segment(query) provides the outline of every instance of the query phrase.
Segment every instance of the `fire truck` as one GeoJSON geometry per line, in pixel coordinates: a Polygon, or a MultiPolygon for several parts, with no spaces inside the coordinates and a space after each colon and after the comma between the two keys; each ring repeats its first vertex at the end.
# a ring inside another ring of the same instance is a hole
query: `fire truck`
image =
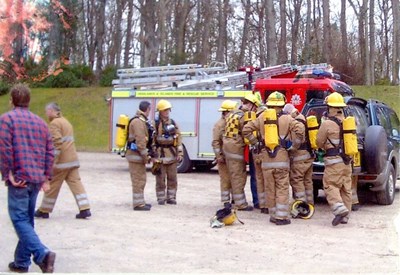
{"type": "Polygon", "coordinates": [[[229,72],[225,64],[215,62],[207,66],[196,64],[190,64],[137,68],[119,69],[117,73],[118,79],[113,80],[113,87],[110,104],[109,143],[109,150],[123,155],[124,148],[119,148],[114,144],[119,116],[124,115],[130,117],[134,116],[141,101],[148,100],[153,108],[149,119],[155,120],[158,114],[154,107],[160,99],[166,99],[172,103],[171,117],[180,125],[184,150],[184,158],[178,166],[178,172],[189,172],[193,167],[199,170],[210,169],[214,164],[215,156],[211,147],[212,137],[212,129],[221,114],[217,111],[223,100],[230,99],[238,101],[248,93],[259,91],[264,101],[272,91],[279,91],[286,95],[287,101],[292,103],[300,110],[306,102],[313,98],[323,98],[326,93],[337,91],[347,94],[352,92],[351,88],[344,83],[334,78],[327,64],[321,64],[302,66],[297,66],[286,64],[262,68],[250,66],[241,68],[238,72],[229,72]]]}

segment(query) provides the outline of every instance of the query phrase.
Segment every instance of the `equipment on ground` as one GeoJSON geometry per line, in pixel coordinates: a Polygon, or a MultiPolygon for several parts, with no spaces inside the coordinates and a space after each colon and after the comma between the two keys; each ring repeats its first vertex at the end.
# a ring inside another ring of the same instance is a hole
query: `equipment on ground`
{"type": "Polygon", "coordinates": [[[307,203],[301,200],[295,200],[292,205],[291,208],[291,214],[293,218],[310,219],[313,215],[315,211],[314,205],[307,203]]]}
{"type": "Polygon", "coordinates": [[[224,208],[218,210],[214,216],[210,219],[210,224],[211,228],[220,228],[227,225],[232,225],[237,219],[241,224],[245,224],[243,222],[239,220],[236,213],[236,209],[232,208],[232,206],[229,202],[225,204],[224,208]]]}

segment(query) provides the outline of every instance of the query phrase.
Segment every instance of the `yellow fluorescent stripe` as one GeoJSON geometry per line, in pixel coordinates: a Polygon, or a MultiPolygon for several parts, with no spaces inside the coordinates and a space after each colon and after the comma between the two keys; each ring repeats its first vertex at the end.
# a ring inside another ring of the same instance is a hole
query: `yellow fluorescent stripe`
{"type": "Polygon", "coordinates": [[[224,97],[244,97],[246,94],[251,93],[253,92],[249,90],[244,90],[242,91],[224,91],[224,97]]]}
{"type": "Polygon", "coordinates": [[[148,90],[145,91],[140,90],[136,91],[136,97],[217,97],[219,92],[215,91],[209,91],[211,90],[203,91],[190,91],[178,90],[174,91],[148,90]]]}
{"type": "Polygon", "coordinates": [[[130,95],[130,91],[112,91],[112,97],[115,98],[120,98],[129,97],[130,95]]]}

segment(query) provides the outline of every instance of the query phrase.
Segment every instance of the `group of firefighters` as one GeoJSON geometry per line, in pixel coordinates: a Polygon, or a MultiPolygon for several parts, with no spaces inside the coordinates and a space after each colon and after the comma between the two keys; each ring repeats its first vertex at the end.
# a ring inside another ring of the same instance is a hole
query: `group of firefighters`
{"type": "MultiPolygon", "coordinates": [[[[250,93],[245,95],[239,107],[235,101],[229,100],[223,101],[218,111],[222,113],[221,118],[214,124],[212,145],[216,158],[220,178],[221,200],[225,207],[232,206],[239,211],[252,211],[254,208],[248,204],[244,191],[247,177],[245,151],[245,147],[249,146],[255,170],[258,203],[256,208],[260,208],[261,213],[270,215],[270,222],[279,225],[286,225],[291,223],[290,217],[310,218],[314,211],[313,185],[312,180],[313,150],[310,145],[306,118],[290,104],[286,104],[285,96],[278,92],[272,92],[263,105],[260,95],[250,93]],[[290,196],[290,185],[295,204],[289,205],[290,196]]],[[[151,108],[149,101],[142,101],[136,114],[128,123],[128,130],[126,158],[128,160],[133,190],[133,210],[151,210],[151,205],[144,201],[144,189],[146,182],[146,163],[154,162],[152,171],[156,176],[156,197],[159,205],[176,204],[177,182],[177,163],[183,159],[183,148],[179,127],[170,116],[172,105],[167,100],[161,99],[157,104],[158,117],[152,124],[148,119],[151,108]]],[[[316,136],[316,145],[325,152],[324,160],[325,168],[323,183],[326,197],[334,215],[332,226],[347,223],[352,206],[352,163],[351,156],[344,155],[342,128],[341,124],[345,117],[343,109],[346,105],[342,96],[335,92],[326,97],[327,111],[316,136]]]]}

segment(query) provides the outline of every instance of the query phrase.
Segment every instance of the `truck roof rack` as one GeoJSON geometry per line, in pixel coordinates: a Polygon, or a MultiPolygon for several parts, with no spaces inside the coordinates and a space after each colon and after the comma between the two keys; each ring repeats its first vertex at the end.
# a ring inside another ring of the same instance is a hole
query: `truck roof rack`
{"type": "MultiPolygon", "coordinates": [[[[165,90],[207,90],[211,89],[222,90],[232,90],[243,89],[243,86],[249,82],[249,71],[245,71],[229,72],[226,64],[219,62],[213,62],[205,66],[198,64],[189,64],[161,66],[138,68],[124,68],[116,70],[118,78],[111,81],[115,88],[152,89],[165,90]]],[[[325,63],[298,66],[289,64],[284,64],[263,68],[251,69],[251,81],[262,78],[272,78],[270,77],[296,72],[305,72],[315,69],[319,69],[326,70],[331,66],[325,63]]]]}

